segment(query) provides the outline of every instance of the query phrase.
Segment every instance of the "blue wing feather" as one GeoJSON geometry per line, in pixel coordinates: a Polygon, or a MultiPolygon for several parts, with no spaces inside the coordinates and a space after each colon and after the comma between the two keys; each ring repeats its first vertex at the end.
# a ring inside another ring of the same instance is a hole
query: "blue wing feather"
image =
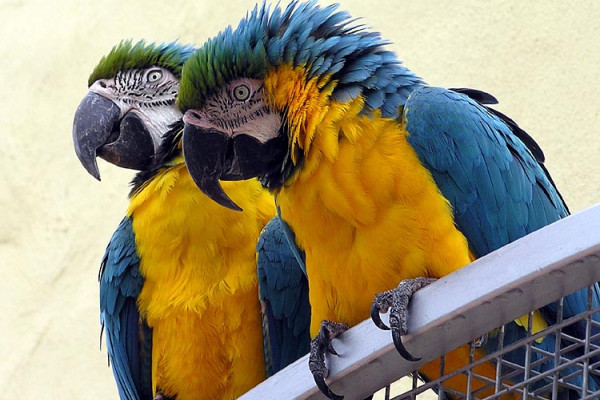
{"type": "MultiPolygon", "coordinates": [[[[570,213],[542,162],[544,158],[542,151],[528,134],[523,131],[509,118],[478,103],[467,96],[469,90],[461,89],[464,94],[439,88],[423,87],[412,92],[404,106],[403,119],[409,134],[408,140],[415,150],[424,166],[428,168],[441,191],[452,205],[456,225],[468,240],[470,248],[478,258],[523,236],[565,217],[570,213]]],[[[588,290],[584,289],[564,298],[563,317],[568,318],[587,310],[588,290]]],[[[585,320],[568,327],[568,333],[580,339],[585,338],[585,320]]],[[[553,303],[539,310],[550,324],[555,323],[557,306],[553,303]]],[[[533,343],[538,348],[548,347],[554,353],[553,336],[549,335],[540,343],[533,343]]],[[[592,287],[592,307],[600,304],[600,291],[597,284],[592,287]]],[[[595,391],[600,387],[600,383],[590,379],[595,391]]],[[[524,329],[513,324],[510,328],[516,331],[524,329]]],[[[600,321],[600,315],[593,315],[594,321],[600,321]]]]}
{"type": "Polygon", "coordinates": [[[134,235],[130,218],[124,218],[112,236],[103,258],[100,273],[100,299],[101,321],[106,333],[106,340],[109,357],[116,382],[120,398],[130,400],[148,398],[152,398],[151,373],[151,343],[151,330],[141,321],[136,302],[143,285],[143,279],[139,270],[139,258],[137,254],[134,235]]]}
{"type": "Polygon", "coordinates": [[[431,172],[443,193],[452,205],[457,225],[469,240],[472,250],[479,257],[523,236],[568,215],[566,207],[544,169],[520,139],[516,137],[506,123],[481,105],[463,94],[438,88],[424,87],[413,91],[405,106],[404,117],[409,135],[408,140],[419,156],[421,161],[431,172]],[[485,238],[479,243],[471,243],[477,237],[485,238]]]}
{"type": "MultiPolygon", "coordinates": [[[[263,310],[265,353],[268,376],[272,375],[308,352],[310,341],[310,307],[308,297],[308,282],[295,253],[290,247],[286,233],[285,228],[290,229],[279,217],[275,217],[263,228],[257,247],[257,256],[259,287],[259,294],[263,310]]],[[[304,254],[298,251],[299,256],[303,262],[304,254]]]]}

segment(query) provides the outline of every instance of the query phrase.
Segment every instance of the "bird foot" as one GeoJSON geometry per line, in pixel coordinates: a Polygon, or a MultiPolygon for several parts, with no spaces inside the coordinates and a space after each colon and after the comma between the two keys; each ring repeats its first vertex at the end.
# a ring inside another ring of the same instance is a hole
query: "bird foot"
{"type": "Polygon", "coordinates": [[[371,308],[371,317],[376,326],[383,330],[391,330],[395,347],[402,357],[409,361],[417,361],[421,358],[415,358],[407,351],[402,342],[401,337],[407,333],[407,310],[410,299],[413,294],[420,289],[434,282],[437,279],[420,277],[415,279],[403,280],[396,288],[376,295],[371,308]],[[380,313],[385,313],[390,311],[389,321],[391,326],[389,327],[381,320],[380,313]]]}
{"type": "Polygon", "coordinates": [[[325,320],[321,324],[321,328],[319,333],[311,342],[309,360],[309,368],[317,386],[325,396],[333,400],[341,400],[345,397],[336,394],[332,391],[325,382],[325,379],[328,375],[328,370],[325,365],[325,357],[326,353],[330,353],[334,355],[338,355],[332,344],[332,340],[340,335],[344,332],[349,329],[348,325],[325,320]]]}

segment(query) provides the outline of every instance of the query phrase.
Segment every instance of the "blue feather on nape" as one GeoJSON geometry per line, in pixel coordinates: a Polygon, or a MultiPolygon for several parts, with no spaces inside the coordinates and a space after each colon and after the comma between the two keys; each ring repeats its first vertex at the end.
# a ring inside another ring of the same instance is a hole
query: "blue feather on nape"
{"type": "Polygon", "coordinates": [[[368,110],[374,110],[378,109],[382,107],[386,98],[386,93],[382,90],[370,90],[365,92],[365,98],[366,96],[365,102],[368,110]]]}
{"type": "Polygon", "coordinates": [[[336,101],[342,103],[346,103],[357,98],[362,92],[362,87],[359,85],[347,85],[341,88],[337,88],[332,95],[332,98],[336,101]]]}

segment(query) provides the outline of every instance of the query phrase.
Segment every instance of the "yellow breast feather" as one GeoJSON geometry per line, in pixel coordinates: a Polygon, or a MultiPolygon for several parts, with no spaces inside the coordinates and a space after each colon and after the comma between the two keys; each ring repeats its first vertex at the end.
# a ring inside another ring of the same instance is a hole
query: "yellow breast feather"
{"type": "Polygon", "coordinates": [[[362,101],[359,97],[350,104],[330,103],[328,112],[315,129],[311,149],[305,153],[304,166],[293,179],[293,184],[284,187],[277,196],[283,218],[293,227],[300,246],[306,250],[306,263],[311,286],[310,297],[313,310],[312,333],[316,335],[321,319],[329,319],[353,325],[369,317],[369,308],[375,294],[395,287],[401,280],[420,276],[441,277],[469,263],[473,258],[469,251],[466,239],[454,225],[450,206],[437,187],[430,174],[420,163],[417,156],[406,140],[406,132],[399,128],[396,121],[376,115],[361,115],[362,101]],[[323,154],[334,154],[327,148],[332,142],[331,137],[336,137],[335,157],[324,157],[323,154]]]}
{"type": "Polygon", "coordinates": [[[272,197],[262,189],[257,181],[224,182],[225,192],[245,208],[243,213],[225,209],[203,195],[196,187],[183,163],[161,171],[131,199],[128,215],[132,217],[138,252],[141,260],[141,272],[145,280],[138,302],[140,313],[153,330],[152,374],[154,387],[166,394],[176,394],[178,400],[199,399],[234,399],[266,378],[262,342],[262,329],[258,296],[255,251],[260,230],[275,214],[272,197]]]}

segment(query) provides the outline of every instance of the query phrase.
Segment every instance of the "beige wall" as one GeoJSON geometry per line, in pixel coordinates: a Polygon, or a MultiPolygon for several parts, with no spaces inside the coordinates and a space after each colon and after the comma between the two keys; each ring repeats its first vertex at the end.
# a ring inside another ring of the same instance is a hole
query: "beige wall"
{"type": "MultiPolygon", "coordinates": [[[[73,114],[86,89],[87,76],[102,55],[123,38],[169,41],[178,38],[199,44],[229,24],[236,24],[251,5],[251,1],[140,1],[105,0],[96,2],[29,0],[0,0],[0,139],[0,208],[2,215],[0,226],[1,315],[0,320],[0,399],[70,398],[77,399],[117,398],[104,350],[99,352],[99,330],[97,274],[99,262],[108,239],[124,213],[129,180],[133,174],[101,163],[102,183],[95,182],[80,166],[71,146],[71,127],[73,114]]],[[[393,0],[384,1],[346,0],[343,7],[384,33],[406,65],[435,86],[480,88],[495,94],[501,103],[499,107],[536,138],[546,152],[548,166],[573,212],[600,201],[600,154],[598,96],[600,85],[600,36],[598,32],[600,4],[594,1],[561,2],[536,1],[454,2],[393,0]]]]}

